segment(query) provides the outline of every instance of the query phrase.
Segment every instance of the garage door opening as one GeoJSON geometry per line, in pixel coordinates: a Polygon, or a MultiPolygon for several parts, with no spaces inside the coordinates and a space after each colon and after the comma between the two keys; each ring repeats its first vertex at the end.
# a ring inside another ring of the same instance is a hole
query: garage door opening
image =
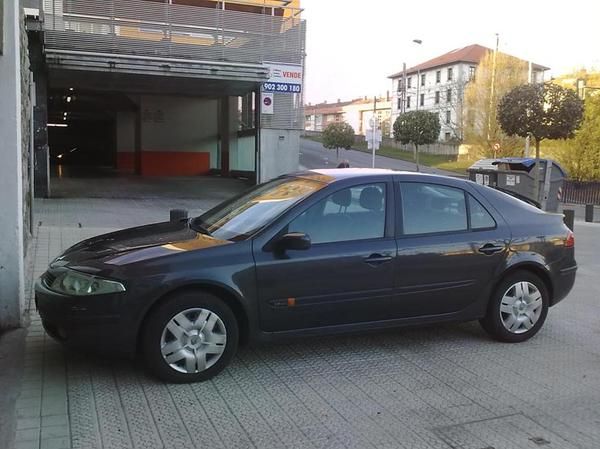
{"type": "Polygon", "coordinates": [[[217,175],[224,177],[240,177],[255,183],[259,141],[256,91],[251,90],[242,95],[194,96],[91,91],[74,87],[52,89],[49,99],[48,139],[51,168],[51,188],[54,196],[86,196],[86,190],[94,180],[112,178],[114,182],[136,183],[135,178],[147,178],[160,185],[163,178],[217,175]]]}

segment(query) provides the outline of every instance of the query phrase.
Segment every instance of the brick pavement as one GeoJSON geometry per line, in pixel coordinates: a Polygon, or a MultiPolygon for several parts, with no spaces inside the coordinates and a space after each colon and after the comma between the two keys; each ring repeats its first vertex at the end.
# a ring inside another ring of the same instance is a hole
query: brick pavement
{"type": "MultiPolygon", "coordinates": [[[[600,270],[600,225],[576,223],[577,257],[581,267],[576,287],[569,298],[551,311],[545,327],[535,339],[517,346],[490,341],[474,322],[353,336],[333,337],[242,348],[229,368],[212,381],[190,385],[167,385],[148,377],[139,362],[107,359],[81,352],[68,352],[45,335],[34,310],[26,342],[26,363],[18,409],[17,448],[53,449],[68,448],[345,448],[469,449],[576,448],[597,449],[600,445],[600,341],[599,289],[594,283],[600,270]]],[[[38,276],[58,252],[83,238],[134,224],[142,218],[163,217],[163,206],[135,209],[125,200],[111,200],[112,209],[122,211],[112,221],[102,217],[102,208],[83,203],[47,200],[39,219],[30,274],[38,276]]]]}

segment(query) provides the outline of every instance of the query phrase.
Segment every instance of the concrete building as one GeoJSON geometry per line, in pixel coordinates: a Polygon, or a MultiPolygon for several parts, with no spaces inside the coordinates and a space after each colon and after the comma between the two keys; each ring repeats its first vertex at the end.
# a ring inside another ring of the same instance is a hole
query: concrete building
{"type": "Polygon", "coordinates": [[[303,98],[305,27],[299,0],[19,0],[0,2],[3,6],[0,60],[2,101],[0,105],[0,133],[3,139],[0,179],[3,211],[0,222],[3,238],[0,242],[0,327],[18,326],[22,294],[22,263],[30,227],[32,196],[51,197],[54,176],[68,176],[83,168],[87,171],[132,173],[141,176],[191,176],[215,173],[224,176],[240,176],[261,181],[298,169],[299,139],[304,127],[303,98]]]}
{"type": "MultiPolygon", "coordinates": [[[[462,133],[463,105],[465,88],[469,81],[474,77],[478,64],[491,49],[476,44],[453,50],[417,65],[406,70],[406,87],[403,83],[404,71],[388,76],[392,81],[392,109],[391,118],[392,124],[399,114],[405,111],[422,110],[439,112],[441,128],[439,141],[462,140],[462,133]]],[[[549,68],[536,64],[532,64],[532,82],[543,82],[544,72],[549,68]]]]}
{"type": "Polygon", "coordinates": [[[27,51],[27,37],[24,27],[22,12],[17,1],[0,2],[0,99],[0,134],[2,141],[0,148],[0,295],[0,329],[18,327],[21,323],[22,312],[24,308],[24,257],[26,253],[31,233],[32,173],[33,166],[31,149],[32,139],[32,96],[33,88],[27,51]]]}
{"type": "Polygon", "coordinates": [[[305,130],[321,132],[329,123],[342,121],[350,124],[358,135],[364,135],[366,131],[370,126],[370,121],[375,110],[379,125],[385,132],[389,131],[391,111],[392,113],[390,97],[389,96],[378,97],[374,106],[374,99],[365,97],[347,101],[342,101],[338,100],[335,104],[326,102],[313,105],[309,104],[305,106],[304,110],[305,114],[305,130]]]}

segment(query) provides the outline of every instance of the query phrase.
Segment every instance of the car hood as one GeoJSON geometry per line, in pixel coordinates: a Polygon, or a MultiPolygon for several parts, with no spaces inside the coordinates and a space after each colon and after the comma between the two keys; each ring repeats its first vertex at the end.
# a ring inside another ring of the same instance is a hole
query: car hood
{"type": "Polygon", "coordinates": [[[197,232],[190,228],[187,220],[160,223],[131,228],[87,239],[73,246],[52,262],[51,266],[70,266],[83,265],[87,262],[94,261],[117,265],[122,265],[181,252],[196,250],[232,243],[229,241],[217,239],[205,234],[197,232]]]}

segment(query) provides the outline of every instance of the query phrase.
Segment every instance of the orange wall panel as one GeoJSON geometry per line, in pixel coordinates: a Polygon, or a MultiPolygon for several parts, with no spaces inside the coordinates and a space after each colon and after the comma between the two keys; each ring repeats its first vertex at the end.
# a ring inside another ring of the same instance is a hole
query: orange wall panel
{"type": "Polygon", "coordinates": [[[208,174],[210,169],[210,153],[206,152],[188,152],[166,151],[142,151],[141,162],[141,174],[148,176],[191,176],[208,174]]]}

